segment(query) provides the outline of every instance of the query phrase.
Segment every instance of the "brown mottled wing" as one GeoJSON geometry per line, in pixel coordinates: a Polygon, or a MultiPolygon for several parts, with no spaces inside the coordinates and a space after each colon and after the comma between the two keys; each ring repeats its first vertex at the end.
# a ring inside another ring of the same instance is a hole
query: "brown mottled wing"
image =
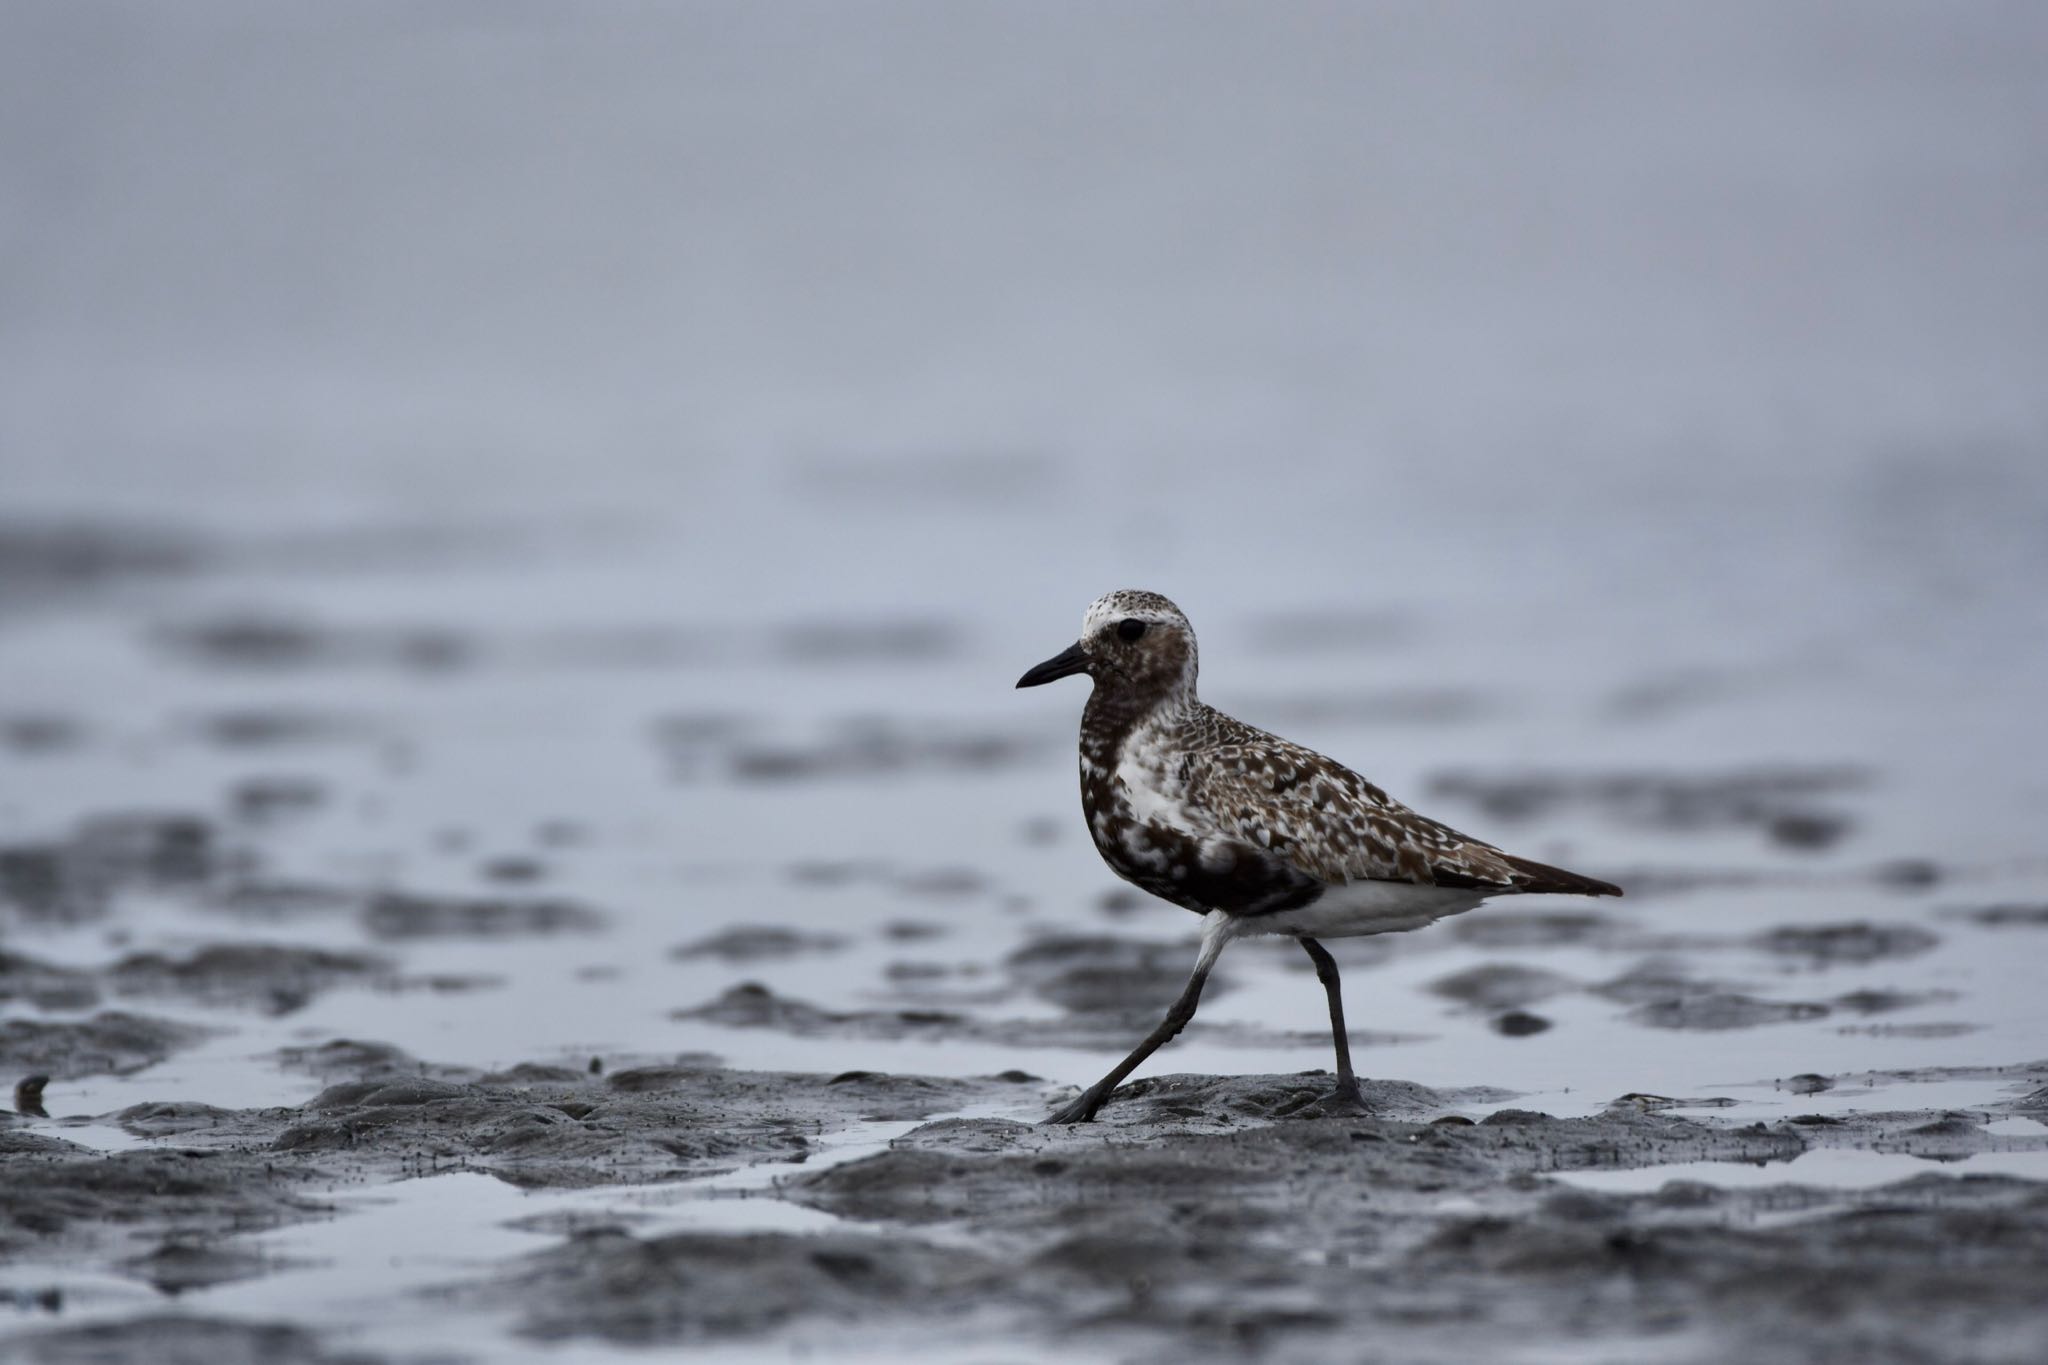
{"type": "Polygon", "coordinates": [[[1266,851],[1307,874],[1336,885],[1366,879],[1453,886],[1497,886],[1504,891],[1523,889],[1529,879],[1499,850],[1410,810],[1352,771],[1319,754],[1275,737],[1216,747],[1190,754],[1183,774],[1191,804],[1214,823],[1216,833],[1266,851]]]}

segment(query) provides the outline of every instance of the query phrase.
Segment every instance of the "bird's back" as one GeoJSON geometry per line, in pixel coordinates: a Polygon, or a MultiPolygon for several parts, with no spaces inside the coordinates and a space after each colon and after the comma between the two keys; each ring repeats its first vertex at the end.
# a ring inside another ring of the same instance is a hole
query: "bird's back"
{"type": "Polygon", "coordinates": [[[1348,767],[1328,757],[1196,702],[1171,724],[1159,744],[1174,756],[1166,785],[1179,798],[1170,808],[1185,831],[1212,856],[1241,861],[1249,854],[1329,888],[1371,881],[1477,891],[1486,895],[1543,892],[1620,894],[1613,885],[1519,858],[1412,810],[1348,767]]]}

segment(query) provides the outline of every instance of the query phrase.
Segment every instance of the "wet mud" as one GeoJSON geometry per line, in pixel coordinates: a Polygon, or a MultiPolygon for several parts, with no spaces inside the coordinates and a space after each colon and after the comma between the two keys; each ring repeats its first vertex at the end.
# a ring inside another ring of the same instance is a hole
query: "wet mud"
{"type": "MultiPolygon", "coordinates": [[[[283,1268],[249,1240],[270,1229],[336,1216],[336,1197],[369,1187],[471,1170],[531,1191],[677,1183],[761,1163],[800,1166],[837,1132],[856,1125],[905,1122],[982,1103],[1032,1103],[1044,1084],[1023,1075],[974,1079],[733,1071],[687,1058],[602,1072],[532,1063],[496,1072],[423,1064],[391,1046],[338,1040],[293,1059],[332,1082],[303,1106],[237,1110],[167,1099],[29,1129],[20,1115],[0,1115],[0,1268],[23,1262],[96,1266],[169,1295],[269,1275],[283,1268]],[[118,1127],[142,1144],[139,1150],[101,1152],[61,1136],[80,1123],[118,1127]]],[[[119,1336],[81,1330],[8,1342],[4,1358],[77,1359],[119,1336]]],[[[574,1239],[563,1256],[581,1260],[574,1239]]],[[[608,1311],[593,1301],[585,1314],[608,1311]]]]}
{"type": "MultiPolygon", "coordinates": [[[[54,837],[0,852],[0,902],[22,939],[0,951],[0,1067],[22,1084],[0,1130],[0,1264],[21,1330],[0,1336],[3,1359],[415,1359],[355,1349],[346,1325],[207,1315],[207,1297],[320,1266],[285,1237],[361,1215],[356,1200],[466,1174],[557,1205],[502,1221],[500,1255],[389,1290],[403,1310],[457,1314],[524,1344],[953,1355],[992,1330],[1024,1350],[1140,1359],[1336,1359],[1367,1338],[1390,1359],[1509,1358],[1530,1339],[1590,1354],[1719,1359],[2031,1360],[2048,1342],[2037,1291],[2048,1257],[2048,1064],[1795,1074],[1750,1085],[1786,1102],[1768,1120],[1727,1118],[1741,1094],[1635,1091],[1559,1116],[1508,1089],[1368,1079],[1358,1109],[1324,1072],[1142,1075],[1092,1125],[1037,1127],[1073,1090],[1040,1077],[1047,1049],[1092,1075],[1149,1028],[1184,983],[1194,940],[1137,934],[1142,900],[1091,894],[1054,925],[1024,918],[1000,952],[961,925],[1016,910],[1008,874],[965,862],[822,856],[772,866],[790,920],[736,918],[621,955],[616,904],[579,893],[574,861],[603,840],[584,823],[554,816],[488,835],[451,825],[422,842],[472,880],[467,891],[287,860],[278,851],[347,804],[334,781],[272,766],[227,783],[212,807],[84,815],[54,837]],[[294,1103],[239,1107],[176,1089],[84,1113],[79,1088],[115,1079],[130,1087],[218,1042],[345,1004],[506,990],[489,953],[582,944],[578,981],[729,982],[666,1015],[706,1039],[783,1038],[807,1048],[973,1047],[985,1074],[913,1075],[870,1064],[813,1072],[731,1066],[716,1052],[562,1048],[516,1066],[426,1061],[397,1042],[277,1032],[255,1062],[302,1086],[294,1103]],[[181,1316],[70,1314],[79,1275],[196,1306],[181,1316]],[[1966,1082],[1990,1085],[2003,1098],[1968,1110],[1888,1105],[1884,1088],[1966,1082]],[[173,906],[184,931],[160,943],[130,941],[139,906],[173,906]],[[743,1209],[784,1209],[782,1217],[702,1218],[733,1180],[743,1209]],[[1833,1163],[1906,1162],[1873,1183],[1830,1177],[1833,1163]],[[821,920],[837,897],[883,905],[879,917],[821,920]],[[873,975],[851,992],[833,980],[854,962],[873,975]]],[[[1473,1026],[1507,1050],[1606,1029],[1707,1037],[1805,1029],[1929,1044],[1974,1033],[1969,994],[1916,970],[1963,936],[2023,933],[2039,919],[2031,901],[2000,901],[1924,914],[1894,902],[1736,923],[1573,907],[1487,910],[1417,939],[1342,944],[1362,1070],[1384,1071],[1436,1029],[1473,1026]],[[1436,1014],[1418,1020],[1379,1009],[1375,974],[1402,971],[1436,1014]]],[[[1318,1008],[1287,1028],[1235,1005],[1277,983],[1314,1002],[1307,961],[1289,944],[1250,942],[1225,958],[1180,1046],[1327,1057],[1318,1008]]],[[[1027,857],[1067,843],[1031,818],[1008,833],[1027,857]]],[[[1630,791],[1604,818],[1638,820],[1676,799],[1630,791]]],[[[1751,820],[1726,792],[1705,801],[1709,825],[1751,820]]]]}
{"type": "MultiPolygon", "coordinates": [[[[622,950],[620,900],[585,892],[576,861],[619,836],[558,815],[489,830],[452,823],[418,839],[444,871],[431,881],[285,857],[293,839],[350,808],[344,783],[269,761],[309,737],[275,736],[209,806],[87,815],[0,853],[0,911],[21,937],[0,950],[0,1069],[23,1085],[0,1123],[0,1271],[18,1319],[0,1338],[4,1360],[485,1359],[503,1345],[956,1356],[993,1331],[1023,1352],[1140,1359],[1340,1359],[1367,1339],[1388,1359],[1511,1358],[1532,1339],[1581,1354],[1674,1359],[2033,1360],[2048,1344],[2037,1288],[2048,1265],[2048,1064],[1808,1069],[1726,1092],[1637,1088],[1557,1114],[1515,1090],[1370,1079],[1359,1110],[1325,1072],[1145,1075],[1123,1088],[1092,1126],[1037,1127],[1073,1090],[1040,1074],[1093,1075],[1137,1040],[1181,989],[1195,946],[1128,898],[1092,891],[1050,924],[1024,914],[995,949],[988,930],[1017,910],[1016,874],[995,862],[832,855],[767,864],[763,881],[789,918],[719,912],[622,950]],[[493,1349],[418,1355],[363,1349],[347,1321],[209,1314],[208,1301],[323,1265],[292,1238],[359,1218],[364,1195],[401,1202],[464,1175],[546,1204],[501,1218],[495,1256],[442,1266],[383,1291],[393,1312],[456,1315],[493,1349]],[[659,1017],[719,1051],[556,1045],[515,1065],[432,1061],[376,1034],[325,1036],[295,1021],[496,993],[573,946],[576,982],[648,981],[659,1017]],[[135,1091],[221,1041],[258,1037],[248,1064],[286,1079],[292,1103],[224,1105],[203,1084],[135,1091]],[[816,1071],[730,1065],[722,1054],[765,1037],[860,1059],[816,1071]],[[2002,1097],[1961,1109],[1894,1103],[1886,1089],[1968,1082],[2002,1097]],[[174,1318],[93,1307],[93,1283],[192,1307],[174,1318]],[[889,1063],[951,1047],[975,1049],[979,1067],[918,1076],[889,1063]],[[129,930],[165,906],[179,932],[136,943],[129,930]],[[115,1081],[125,1098],[94,1113],[78,1096],[115,1081]]],[[[1560,907],[1488,909],[1422,937],[1341,944],[1362,1071],[1414,1073],[1401,1059],[1445,1029],[1478,1028],[1497,1058],[1571,1038],[1843,1035],[1931,1045],[1980,1030],[1966,981],[1920,970],[1957,943],[2025,933],[2039,907],[2022,899],[1922,913],[1916,901],[1838,901],[1757,921],[1560,907]],[[1387,1010],[1375,986],[1404,972],[1422,1009],[1387,1010]]],[[[1317,986],[1291,944],[1251,942],[1224,959],[1179,1047],[1326,1059],[1317,986]],[[1309,1004],[1280,1025],[1263,1013],[1276,987],[1309,1004]]],[[[1019,857],[1065,856],[1072,843],[1028,818],[1002,832],[1019,857]]],[[[1722,894],[1799,884],[1776,863],[1722,894]]]]}
{"type": "MultiPolygon", "coordinates": [[[[2048,1126],[2000,1132],[2015,1117],[2048,1110],[2048,1062],[1988,1069],[2012,1096],[1993,1108],[1794,1114],[1773,1123],[1716,1120],[1717,1099],[1623,1095],[1596,1114],[1567,1119],[1515,1106],[1509,1091],[1368,1080],[1361,1108],[1336,1094],[1328,1074],[1151,1077],[1123,1087],[1096,1124],[1054,1129],[1016,1118],[936,1117],[866,1157],[809,1165],[849,1125],[923,1120],[979,1107],[1042,1114],[1061,1093],[1021,1073],[977,1079],[736,1071],[687,1059],[595,1073],[541,1062],[490,1073],[421,1063],[388,1045],[335,1041],[298,1059],[333,1082],[303,1106],[238,1111],[169,1100],[102,1115],[148,1145],[112,1155],[1,1123],[0,1261],[85,1261],[170,1295],[258,1278],[281,1268],[249,1241],[264,1230],[333,1216],[340,1192],[473,1170],[534,1192],[685,1182],[754,1165],[778,1171],[757,1194],[834,1217],[831,1231],[659,1231],[624,1213],[538,1221],[553,1246],[507,1261],[495,1274],[422,1286],[428,1301],[503,1318],[525,1339],[644,1346],[796,1341],[824,1329],[941,1353],[993,1328],[1031,1350],[1108,1349],[1131,1359],[1334,1358],[1367,1333],[1394,1359],[1511,1353],[1529,1335],[1594,1353],[1655,1347],[1670,1360],[1833,1358],[2023,1360],[2044,1341],[2037,1286],[2048,1269],[2048,1182],[1940,1172],[1991,1152],[2048,1157],[2048,1126]],[[1868,1189],[1801,1183],[1799,1163],[1826,1151],[1909,1158],[1928,1169],[1868,1189]],[[1783,1172],[1760,1183],[1655,1178],[1661,1167],[1783,1172]],[[1572,1177],[1638,1171],[1651,1177],[1628,1189],[1581,1188],[1572,1177]]],[[[166,1341],[324,1361],[346,1352],[315,1333],[187,1317],[166,1341]]],[[[5,1359],[117,1359],[130,1322],[23,1332],[5,1359]]],[[[1870,1075],[1793,1077],[1786,1088],[1810,1096],[1883,1079],[1870,1075]]]]}
{"type": "Polygon", "coordinates": [[[64,1079],[138,1071],[205,1040],[211,1029],[124,1011],[101,1011],[88,1017],[52,1019],[19,1018],[0,1021],[0,1065],[11,1075],[42,1074],[64,1079]]]}
{"type": "Polygon", "coordinates": [[[80,821],[66,837],[46,842],[0,846],[0,925],[11,919],[26,925],[72,924],[105,918],[119,896],[137,893],[189,894],[205,886],[221,873],[225,857],[218,831],[205,816],[181,812],[124,811],[93,816],[80,821]]]}
{"type": "Polygon", "coordinates": [[[373,897],[361,912],[362,925],[373,938],[386,941],[439,938],[483,939],[593,931],[603,926],[602,912],[576,901],[547,897],[467,897],[388,892],[373,897]]]}
{"type": "Polygon", "coordinates": [[[1499,1102],[1503,1093],[1369,1083],[1364,1113],[1333,1101],[1327,1075],[1232,1077],[1165,1076],[1126,1087],[1097,1125],[1060,1129],[1003,1119],[942,1119],[897,1138],[886,1152],[778,1181],[780,1197],[839,1216],[847,1232],[639,1237],[625,1227],[598,1228],[527,1260],[508,1285],[482,1292],[519,1304],[521,1331],[541,1339],[590,1338],[640,1345],[770,1338],[825,1323],[941,1351],[993,1326],[1018,1348],[1107,1350],[1131,1359],[1339,1358],[1368,1335],[1389,1360],[1511,1356],[1524,1338],[1599,1353],[1654,1347],[1661,1358],[1809,1360],[1847,1347],[1876,1360],[1938,1355],[2018,1361],[2043,1340],[2032,1286],[2048,1266],[2048,1187],[2035,1181],[1926,1175],[1854,1192],[1783,1181],[1733,1189],[1679,1179],[1620,1195],[1573,1187],[1563,1177],[1686,1162],[1766,1170],[1823,1147],[1904,1153],[1938,1164],[2007,1144],[2041,1153],[2048,1136],[2003,1140],[1984,1131],[1992,1116],[1909,1113],[1743,1125],[1672,1115],[1648,1097],[1624,1097],[1602,1114],[1573,1119],[1498,1107],[1474,1121],[1460,1110],[1499,1102]],[[1916,1271],[1953,1237],[1972,1248],[1930,1277],[1916,1271]]]}
{"type": "Polygon", "coordinates": [[[379,1357],[355,1351],[326,1349],[317,1334],[287,1323],[262,1323],[184,1314],[164,1314],[30,1333],[0,1347],[0,1358],[35,1365],[97,1365],[101,1362],[145,1359],[173,1365],[372,1365],[379,1357]]]}
{"type": "Polygon", "coordinates": [[[336,986],[374,984],[393,989],[400,982],[390,959],[371,953],[262,942],[220,942],[182,954],[151,951],[128,953],[100,968],[61,966],[16,953],[0,952],[0,1002],[16,998],[50,1011],[90,1008],[109,996],[149,1001],[171,999],[197,1005],[255,1009],[270,1015],[290,1014],[336,986]]]}
{"type": "MultiPolygon", "coordinates": [[[[1038,1126],[1150,1029],[1187,980],[1190,920],[1106,879],[1071,812],[1072,727],[1003,708],[1020,659],[963,610],[649,618],[637,575],[554,619],[370,592],[300,555],[312,593],[232,574],[283,553],[168,536],[0,535],[1,614],[18,621],[156,585],[152,609],[83,616],[78,679],[126,658],[120,707],[54,675],[1,715],[0,887],[0,1319],[0,1360],[461,1361],[692,1350],[706,1357],[1031,1358],[1162,1360],[1453,1360],[2037,1361],[2048,1356],[2048,1089],[2023,942],[2048,919],[2024,841],[1880,848],[1868,831],[1927,827],[1902,759],[1835,744],[1836,757],[1727,767],[1714,746],[1656,745],[1666,716],[1704,724],[1777,686],[1700,668],[1599,683],[1573,704],[1629,738],[1585,766],[1454,770],[1401,793],[1479,834],[1625,882],[1626,901],[1498,903],[1416,934],[1338,943],[1364,1106],[1335,1092],[1321,993],[1304,953],[1274,939],[1230,946],[1190,1027],[1084,1127],[1038,1126]],[[240,590],[182,597],[187,579],[240,590]]],[[[1245,714],[1407,773],[1547,729],[1560,714],[1495,666],[1452,668],[1426,613],[1396,603],[1250,615],[1245,714]]],[[[38,665],[40,638],[0,633],[7,668],[38,665]]]]}

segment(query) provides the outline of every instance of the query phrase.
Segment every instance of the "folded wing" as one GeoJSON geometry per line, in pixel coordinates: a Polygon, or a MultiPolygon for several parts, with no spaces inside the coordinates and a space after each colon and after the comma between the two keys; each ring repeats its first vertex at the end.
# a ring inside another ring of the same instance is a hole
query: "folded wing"
{"type": "Polygon", "coordinates": [[[1501,892],[1561,892],[1581,894],[1620,894],[1611,884],[1514,857],[1411,810],[1344,766],[1303,747],[1271,737],[1252,742],[1220,746],[1190,757],[1183,772],[1191,806],[1213,822],[1216,835],[1257,848],[1326,883],[1342,884],[1365,879],[1466,888],[1493,888],[1501,892]]]}

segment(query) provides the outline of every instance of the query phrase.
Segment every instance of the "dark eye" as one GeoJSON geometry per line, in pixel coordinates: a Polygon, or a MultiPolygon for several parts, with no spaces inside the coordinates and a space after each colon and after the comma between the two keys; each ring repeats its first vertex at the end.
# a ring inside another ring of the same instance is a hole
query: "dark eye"
{"type": "Polygon", "coordinates": [[[1148,624],[1144,621],[1133,618],[1128,618],[1118,623],[1117,632],[1122,641],[1133,642],[1140,638],[1145,632],[1148,624]]]}

